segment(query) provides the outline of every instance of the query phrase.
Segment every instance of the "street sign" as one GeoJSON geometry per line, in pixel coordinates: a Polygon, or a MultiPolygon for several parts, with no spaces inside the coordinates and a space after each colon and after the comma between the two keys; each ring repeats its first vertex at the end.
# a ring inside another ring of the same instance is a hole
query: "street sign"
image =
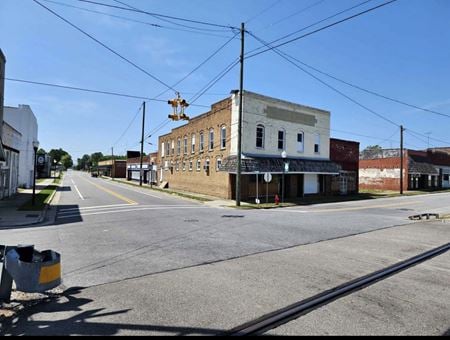
{"type": "Polygon", "coordinates": [[[264,175],[264,179],[266,183],[270,183],[272,180],[272,174],[270,173],[265,173],[264,175]]]}
{"type": "Polygon", "coordinates": [[[44,165],[45,161],[45,157],[41,155],[39,157],[38,155],[37,162],[39,165],[44,165]]]}

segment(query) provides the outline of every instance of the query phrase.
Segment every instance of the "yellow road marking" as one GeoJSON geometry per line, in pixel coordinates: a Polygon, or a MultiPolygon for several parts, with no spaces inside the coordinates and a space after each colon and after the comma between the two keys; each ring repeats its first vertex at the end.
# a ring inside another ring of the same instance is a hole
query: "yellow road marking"
{"type": "Polygon", "coordinates": [[[126,198],[126,197],[115,192],[111,190],[92,182],[82,177],[81,178],[93,185],[99,189],[126,202],[130,204],[131,205],[137,205],[138,203],[130,199],[126,198]]]}

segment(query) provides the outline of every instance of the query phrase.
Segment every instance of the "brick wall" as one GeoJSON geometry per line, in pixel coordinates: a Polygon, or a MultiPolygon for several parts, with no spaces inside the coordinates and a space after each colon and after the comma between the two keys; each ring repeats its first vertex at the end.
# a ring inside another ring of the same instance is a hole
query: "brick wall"
{"type": "Polygon", "coordinates": [[[231,142],[231,99],[227,99],[213,105],[210,111],[202,115],[191,120],[189,123],[174,130],[169,134],[159,137],[158,166],[159,164],[158,180],[167,181],[170,188],[215,196],[225,198],[229,198],[229,174],[225,172],[221,172],[217,171],[217,160],[224,160],[229,154],[231,142]],[[221,143],[221,130],[223,126],[226,130],[226,147],[222,150],[221,143]],[[209,143],[209,133],[212,128],[214,131],[214,148],[210,150],[209,143]],[[204,139],[204,149],[200,152],[200,133],[203,133],[204,139]],[[195,134],[195,149],[192,153],[192,135],[195,134]],[[184,141],[185,135],[187,138],[187,154],[184,153],[184,141]],[[203,169],[209,159],[209,171],[208,173],[203,169]],[[178,139],[180,139],[180,155],[178,152],[178,139]],[[198,171],[197,164],[200,160],[200,168],[198,171]],[[169,153],[167,153],[167,143],[169,143],[169,153]],[[192,170],[188,169],[192,161],[192,170]],[[183,162],[185,162],[185,168],[183,171],[183,162]]]}
{"type": "MultiPolygon", "coordinates": [[[[360,189],[379,190],[399,190],[400,186],[400,167],[401,163],[400,158],[382,158],[384,159],[362,160],[359,161],[359,185],[360,189]]],[[[404,174],[403,185],[405,192],[408,188],[408,158],[404,157],[404,174]]]]}

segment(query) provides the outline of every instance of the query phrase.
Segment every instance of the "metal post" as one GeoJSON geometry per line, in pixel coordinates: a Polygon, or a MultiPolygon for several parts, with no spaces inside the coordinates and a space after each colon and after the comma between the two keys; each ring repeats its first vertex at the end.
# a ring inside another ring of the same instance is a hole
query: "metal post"
{"type": "Polygon", "coordinates": [[[33,185],[32,202],[32,206],[36,205],[35,204],[35,196],[36,178],[36,172],[37,154],[37,148],[34,148],[34,161],[33,178],[33,185]]]}
{"type": "Polygon", "coordinates": [[[143,161],[144,143],[144,139],[145,119],[146,107],[146,103],[144,100],[143,105],[143,111],[142,130],[141,146],[140,165],[140,186],[142,186],[143,182],[143,161]]]}
{"type": "Polygon", "coordinates": [[[400,140],[400,194],[403,195],[403,179],[404,161],[404,154],[403,135],[404,130],[403,126],[400,126],[401,131],[400,140]]]}
{"type": "Polygon", "coordinates": [[[10,250],[14,248],[15,247],[1,246],[0,247],[0,262],[2,262],[2,265],[0,281],[0,304],[3,302],[9,303],[10,301],[12,289],[13,280],[10,274],[6,271],[5,266],[5,259],[6,253],[10,250]]]}
{"type": "Polygon", "coordinates": [[[115,172],[114,169],[114,149],[112,146],[112,152],[111,156],[112,154],[111,161],[111,178],[114,178],[113,172],[115,172]]]}
{"type": "Polygon", "coordinates": [[[285,162],[283,162],[283,166],[282,181],[282,204],[284,204],[284,185],[285,181],[284,183],[285,179],[285,162]]]}
{"type": "Polygon", "coordinates": [[[256,199],[258,203],[259,201],[259,172],[257,172],[256,177],[256,199]]]}

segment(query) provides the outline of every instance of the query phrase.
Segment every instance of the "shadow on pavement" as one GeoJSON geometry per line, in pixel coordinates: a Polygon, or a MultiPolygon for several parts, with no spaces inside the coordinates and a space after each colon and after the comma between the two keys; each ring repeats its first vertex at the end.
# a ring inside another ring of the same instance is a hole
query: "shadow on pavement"
{"type": "Polygon", "coordinates": [[[190,335],[194,334],[203,335],[217,335],[225,332],[222,330],[184,327],[151,325],[144,325],[123,323],[93,322],[93,319],[107,318],[111,316],[126,314],[132,309],[125,309],[106,313],[104,308],[87,310],[85,306],[94,301],[79,296],[82,292],[84,288],[73,288],[62,294],[62,296],[56,299],[50,299],[18,315],[14,320],[10,319],[6,321],[0,331],[0,335],[18,336],[22,335],[33,336],[72,335],[89,335],[93,336],[100,335],[110,336],[122,333],[121,331],[132,332],[137,334],[158,332],[167,335],[190,335]]]}
{"type": "Polygon", "coordinates": [[[69,192],[71,191],[71,187],[69,186],[62,186],[58,187],[57,191],[60,192],[69,192]]]}
{"type": "Polygon", "coordinates": [[[83,219],[81,215],[80,207],[77,205],[59,205],[55,208],[57,209],[56,214],[55,221],[55,225],[61,225],[74,223],[78,223],[83,221],[83,219]]]}

